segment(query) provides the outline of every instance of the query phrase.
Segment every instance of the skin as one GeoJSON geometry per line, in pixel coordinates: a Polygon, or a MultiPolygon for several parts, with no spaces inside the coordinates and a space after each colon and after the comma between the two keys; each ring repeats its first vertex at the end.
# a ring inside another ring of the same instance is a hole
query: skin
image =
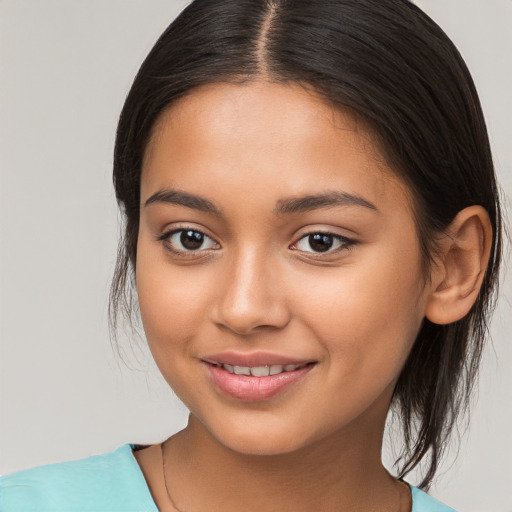
{"type": "MultiPolygon", "coordinates": [[[[295,85],[254,82],[246,85],[218,84],[199,88],[169,108],[159,120],[146,152],[142,175],[140,225],[137,253],[136,280],[142,320],[152,354],[165,379],[190,410],[189,426],[166,444],[166,477],[172,498],[181,512],[248,510],[325,510],[406,511],[411,507],[409,490],[386,473],[380,458],[383,429],[394,386],[426,313],[437,312],[433,301],[447,272],[441,265],[429,281],[423,273],[411,198],[405,185],[385,163],[369,133],[350,115],[334,110],[314,94],[295,85]],[[213,384],[202,360],[209,354],[227,351],[250,353],[261,351],[314,362],[304,379],[265,401],[249,402],[226,396],[213,384]],[[290,213],[275,212],[284,200],[336,192],[358,199],[290,213]],[[172,190],[203,198],[215,206],[222,215],[159,199],[154,195],[172,190]],[[206,234],[204,246],[189,252],[171,232],[185,228],[206,234]],[[311,233],[332,233],[333,250],[315,252],[307,240],[311,233]]],[[[165,490],[159,444],[135,454],[161,511],[174,510],[165,490]]]]}

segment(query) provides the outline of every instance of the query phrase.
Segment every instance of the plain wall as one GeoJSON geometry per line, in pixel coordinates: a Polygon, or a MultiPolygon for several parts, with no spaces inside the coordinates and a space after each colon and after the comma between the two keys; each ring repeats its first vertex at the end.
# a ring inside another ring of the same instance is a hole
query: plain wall
{"type": "MultiPolygon", "coordinates": [[[[115,258],[119,221],[111,183],[112,150],[117,117],[136,70],[156,39],[186,2],[165,0],[91,0],[84,2],[64,0],[0,0],[0,474],[36,465],[77,458],[108,451],[125,442],[156,443],[185,425],[187,412],[164,383],[141,344],[133,356],[128,340],[120,340],[131,369],[127,368],[111,348],[107,325],[107,294],[115,258]]],[[[456,462],[450,457],[432,494],[463,512],[511,512],[512,454],[512,350],[510,342],[512,281],[509,274],[504,280],[500,305],[492,328],[493,346],[486,353],[479,390],[479,398],[456,462]]],[[[508,0],[423,0],[419,3],[449,34],[460,49],[474,75],[487,118],[498,171],[506,196],[512,192],[511,148],[512,90],[512,2],[508,0]]]]}

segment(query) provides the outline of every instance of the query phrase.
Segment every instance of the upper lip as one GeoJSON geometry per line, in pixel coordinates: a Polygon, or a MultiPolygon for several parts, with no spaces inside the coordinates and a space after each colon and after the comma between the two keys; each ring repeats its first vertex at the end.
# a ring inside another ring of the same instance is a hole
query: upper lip
{"type": "Polygon", "coordinates": [[[250,367],[254,367],[276,365],[301,365],[314,362],[314,360],[297,358],[278,354],[262,352],[245,353],[235,352],[222,352],[222,353],[207,355],[201,358],[202,361],[217,365],[227,364],[235,366],[250,367]]]}

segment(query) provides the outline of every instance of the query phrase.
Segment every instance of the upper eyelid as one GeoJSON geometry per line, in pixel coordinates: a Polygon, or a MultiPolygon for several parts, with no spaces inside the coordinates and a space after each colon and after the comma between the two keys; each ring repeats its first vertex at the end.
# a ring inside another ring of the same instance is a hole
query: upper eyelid
{"type": "Polygon", "coordinates": [[[327,229],[317,228],[315,229],[309,229],[306,231],[300,234],[299,238],[313,234],[322,234],[335,236],[337,237],[348,238],[348,237],[331,229],[327,229]]]}
{"type": "Polygon", "coordinates": [[[187,231],[187,230],[199,232],[203,235],[208,237],[218,243],[217,239],[214,235],[210,234],[206,228],[201,227],[197,227],[193,225],[187,223],[183,223],[183,225],[179,225],[179,221],[176,226],[165,227],[159,231],[162,233],[157,235],[157,239],[163,239],[168,237],[168,236],[181,231],[187,231]]]}
{"type": "Polygon", "coordinates": [[[292,244],[296,244],[298,241],[302,240],[307,237],[316,234],[327,235],[331,236],[336,239],[354,243],[355,241],[354,239],[340,234],[327,231],[312,231],[307,233],[303,234],[295,239],[295,242],[292,242],[292,244]]]}
{"type": "Polygon", "coordinates": [[[304,226],[301,228],[296,230],[296,239],[306,235],[318,233],[329,234],[334,236],[338,236],[349,239],[353,237],[356,238],[358,235],[358,233],[352,229],[344,226],[322,225],[322,223],[314,224],[304,226]]]}
{"type": "Polygon", "coordinates": [[[330,235],[336,238],[354,242],[356,241],[356,236],[348,236],[329,229],[316,229],[312,229],[301,233],[295,237],[293,243],[295,243],[304,238],[311,235],[315,234],[319,234],[330,235]]]}
{"type": "Polygon", "coordinates": [[[199,229],[186,227],[181,227],[177,228],[171,228],[167,230],[166,230],[160,235],[158,237],[159,240],[164,240],[177,233],[185,231],[193,231],[199,233],[204,236],[212,240],[216,243],[218,243],[216,239],[205,232],[199,229]]]}

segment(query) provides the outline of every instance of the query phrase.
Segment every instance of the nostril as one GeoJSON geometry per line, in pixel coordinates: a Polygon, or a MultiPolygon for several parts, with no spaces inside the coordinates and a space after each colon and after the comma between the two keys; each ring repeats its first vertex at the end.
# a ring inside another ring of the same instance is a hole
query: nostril
{"type": "Polygon", "coordinates": [[[288,322],[287,322],[282,325],[273,325],[256,322],[249,324],[242,325],[231,322],[217,322],[217,326],[221,329],[232,333],[241,336],[249,336],[253,334],[273,331],[278,330],[286,326],[288,322]]]}

